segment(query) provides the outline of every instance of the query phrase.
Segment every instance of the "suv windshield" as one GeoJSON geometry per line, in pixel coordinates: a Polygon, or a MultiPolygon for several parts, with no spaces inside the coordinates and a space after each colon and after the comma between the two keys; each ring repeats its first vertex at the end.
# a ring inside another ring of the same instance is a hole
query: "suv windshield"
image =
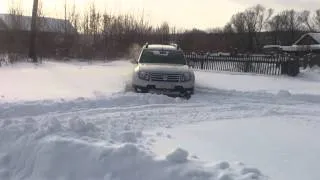
{"type": "Polygon", "coordinates": [[[140,63],[160,63],[173,64],[177,64],[186,65],[186,61],[184,56],[182,52],[181,51],[163,50],[144,50],[140,58],[140,63]]]}

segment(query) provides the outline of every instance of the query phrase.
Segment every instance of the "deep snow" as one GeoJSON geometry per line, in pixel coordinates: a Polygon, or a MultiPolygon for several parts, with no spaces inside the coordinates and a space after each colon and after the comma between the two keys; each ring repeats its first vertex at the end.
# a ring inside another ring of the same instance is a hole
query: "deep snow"
{"type": "Polygon", "coordinates": [[[147,94],[136,94],[127,90],[132,64],[123,61],[108,63],[68,63],[46,62],[38,66],[23,64],[0,68],[0,135],[0,179],[69,179],[119,179],[123,180],[148,179],[212,179],[225,180],[278,179],[283,180],[320,179],[316,171],[319,148],[318,137],[319,133],[320,77],[318,69],[308,69],[297,78],[260,76],[239,74],[196,72],[197,78],[196,94],[188,101],[178,98],[147,94]]]}
{"type": "Polygon", "coordinates": [[[211,161],[240,161],[244,164],[250,165],[259,168],[272,179],[286,180],[287,179],[294,180],[309,179],[316,180],[320,178],[320,174],[316,173],[319,166],[320,153],[320,144],[318,140],[320,123],[311,120],[320,116],[319,112],[313,116],[270,116],[259,118],[231,119],[227,121],[205,122],[192,125],[186,125],[171,129],[158,129],[156,131],[170,133],[171,139],[155,135],[152,131],[156,142],[152,150],[159,154],[166,154],[172,147],[180,146],[188,149],[190,153],[198,155],[199,158],[211,161]]]}

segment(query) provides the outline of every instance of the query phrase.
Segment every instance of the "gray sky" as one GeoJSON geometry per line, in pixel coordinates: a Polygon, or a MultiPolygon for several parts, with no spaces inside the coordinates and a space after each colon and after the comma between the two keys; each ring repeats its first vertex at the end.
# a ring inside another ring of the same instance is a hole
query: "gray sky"
{"type": "MultiPolygon", "coordinates": [[[[170,25],[174,25],[180,28],[190,28],[197,27],[195,28],[205,29],[213,27],[222,27],[230,18],[235,13],[243,10],[248,7],[261,3],[261,0],[67,0],[68,3],[76,2],[77,10],[80,12],[89,7],[89,4],[94,1],[99,9],[102,11],[106,10],[113,13],[126,13],[128,12],[132,14],[140,15],[144,12],[145,17],[151,24],[156,25],[166,20],[170,25]]],[[[304,9],[313,10],[316,8],[320,8],[320,0],[269,0],[261,4],[268,8],[273,8],[278,11],[284,9],[295,8],[293,9],[300,10],[304,9]]],[[[42,0],[43,7],[45,15],[59,17],[63,17],[63,5],[65,0],[42,0]]],[[[32,0],[1,0],[0,5],[0,13],[4,13],[7,12],[8,6],[12,1],[20,2],[22,8],[29,14],[31,13],[32,4],[32,0]]]]}

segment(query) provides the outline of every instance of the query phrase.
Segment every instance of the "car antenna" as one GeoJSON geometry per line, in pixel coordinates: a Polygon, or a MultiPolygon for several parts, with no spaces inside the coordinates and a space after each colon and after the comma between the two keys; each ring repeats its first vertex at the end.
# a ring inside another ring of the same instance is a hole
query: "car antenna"
{"type": "Polygon", "coordinates": [[[146,42],[146,48],[148,48],[149,44],[150,43],[146,42]]]}

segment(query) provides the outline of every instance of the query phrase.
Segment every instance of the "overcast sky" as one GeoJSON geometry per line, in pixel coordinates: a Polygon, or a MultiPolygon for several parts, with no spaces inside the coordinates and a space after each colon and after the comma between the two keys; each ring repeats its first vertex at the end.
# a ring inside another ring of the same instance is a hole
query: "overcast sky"
{"type": "MultiPolygon", "coordinates": [[[[248,7],[261,3],[261,0],[67,0],[68,3],[76,2],[77,9],[80,13],[84,8],[88,8],[90,3],[93,1],[97,4],[97,6],[101,11],[105,10],[114,12],[112,13],[127,12],[137,14],[142,14],[144,11],[145,18],[153,25],[159,24],[164,21],[167,21],[170,25],[174,25],[180,28],[191,28],[195,27],[201,29],[205,29],[213,27],[222,27],[230,18],[234,14],[239,11],[241,11],[248,7]]],[[[313,10],[320,7],[320,0],[269,0],[261,4],[268,8],[274,8],[275,10],[279,10],[293,8],[297,10],[301,10],[305,9],[309,10],[313,10]]],[[[65,0],[42,0],[43,7],[45,15],[63,17],[63,5],[65,0]]],[[[34,0],[0,0],[0,13],[7,13],[8,5],[14,1],[21,2],[21,5],[27,14],[31,14],[32,2],[34,0]]]]}

